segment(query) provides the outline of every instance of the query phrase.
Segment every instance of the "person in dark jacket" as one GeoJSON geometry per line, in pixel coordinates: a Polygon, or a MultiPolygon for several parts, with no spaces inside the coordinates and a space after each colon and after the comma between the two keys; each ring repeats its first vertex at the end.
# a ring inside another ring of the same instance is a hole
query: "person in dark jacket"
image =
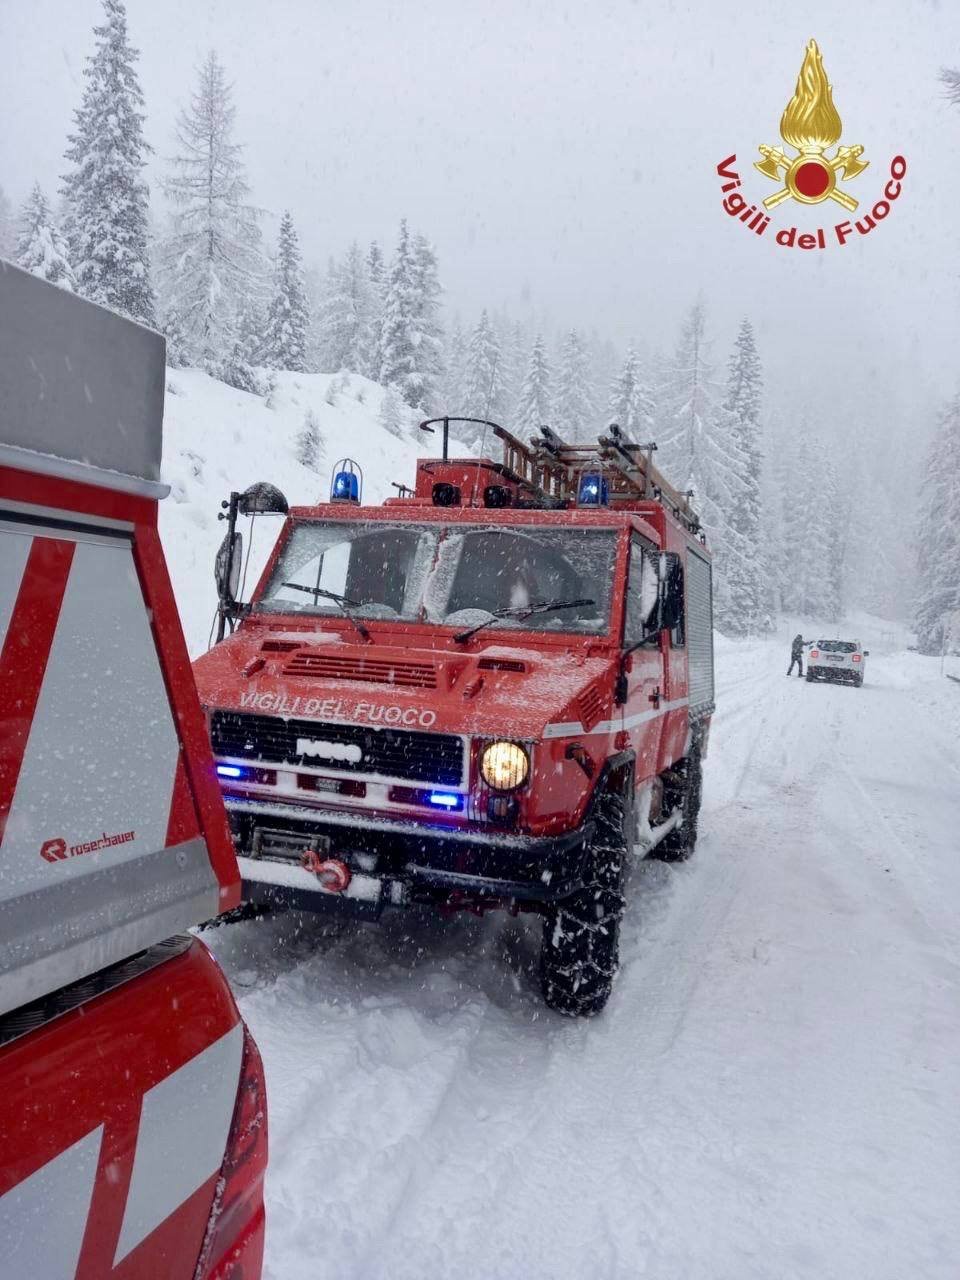
{"type": "Polygon", "coordinates": [[[802,661],[803,655],[803,648],[811,646],[814,642],[804,642],[802,635],[799,634],[794,637],[791,647],[791,660],[787,675],[791,676],[795,663],[798,667],[798,677],[802,678],[804,674],[802,661]]]}

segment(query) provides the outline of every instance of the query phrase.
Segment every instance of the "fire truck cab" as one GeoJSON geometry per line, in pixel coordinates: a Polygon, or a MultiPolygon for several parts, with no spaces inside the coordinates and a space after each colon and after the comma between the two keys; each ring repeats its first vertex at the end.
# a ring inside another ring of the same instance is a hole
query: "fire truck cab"
{"type": "Polygon", "coordinates": [[[163,338],[0,261],[0,1136],[0,1276],[5,1280],[255,1280],[260,1275],[264,1236],[263,1184],[267,1138],[262,1065],[223,974],[204,945],[187,931],[239,901],[238,871],[157,529],[164,366],[163,338]]]}
{"type": "Polygon", "coordinates": [[[377,506],[362,505],[358,471],[347,463],[335,474],[329,503],[291,509],[249,605],[234,604],[226,579],[234,534],[230,529],[220,559],[221,600],[233,633],[196,662],[195,670],[243,876],[243,898],[252,904],[347,910],[374,919],[387,908],[429,903],[443,909],[535,911],[543,916],[541,979],[546,1004],[565,1015],[595,1014],[606,1005],[616,970],[627,859],[634,851],[680,861],[693,851],[713,697],[711,562],[695,511],[652,466],[653,446],[633,444],[614,426],[592,446],[568,446],[545,427],[529,446],[495,423],[487,426],[503,445],[503,460],[448,457],[448,419],[422,424],[443,431],[442,456],[418,461],[415,486],[377,506]]]}

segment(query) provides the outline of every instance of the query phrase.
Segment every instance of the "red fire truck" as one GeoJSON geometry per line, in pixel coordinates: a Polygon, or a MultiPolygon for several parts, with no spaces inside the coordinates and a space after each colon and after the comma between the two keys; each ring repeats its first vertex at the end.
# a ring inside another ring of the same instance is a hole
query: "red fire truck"
{"type": "Polygon", "coordinates": [[[613,427],[592,446],[569,446],[544,427],[529,446],[493,422],[484,428],[503,443],[504,460],[448,457],[449,418],[422,425],[443,432],[442,456],[418,461],[415,487],[375,507],[362,505],[360,470],[346,462],[335,473],[329,504],[291,509],[250,603],[235,603],[236,512],[285,509],[283,496],[263,485],[233,496],[219,566],[222,620],[233,632],[194,665],[249,903],[348,910],[374,919],[386,908],[425,903],[442,908],[531,910],[542,914],[541,980],[546,1004],[567,1015],[594,1014],[606,1004],[616,970],[627,858],[633,851],[679,861],[693,851],[713,697],[711,561],[696,513],[652,465],[653,445],[637,445],[613,427]]]}
{"type": "Polygon", "coordinates": [[[220,967],[187,929],[238,903],[239,875],[157,529],[164,366],[163,338],[0,262],[0,1276],[14,1280],[256,1280],[262,1269],[266,1124],[262,1065],[220,967]]]}

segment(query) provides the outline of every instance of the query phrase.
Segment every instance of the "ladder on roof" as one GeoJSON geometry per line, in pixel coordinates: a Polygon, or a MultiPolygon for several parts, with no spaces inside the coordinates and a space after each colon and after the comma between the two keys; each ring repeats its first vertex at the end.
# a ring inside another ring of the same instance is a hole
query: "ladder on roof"
{"type": "Polygon", "coordinates": [[[690,501],[691,493],[676,490],[653,464],[652,456],[657,447],[654,443],[638,444],[630,440],[615,423],[594,444],[567,444],[547,426],[541,426],[539,434],[532,437],[529,446],[501,426],[494,426],[493,431],[503,444],[505,466],[525,487],[548,498],[562,501],[575,500],[581,476],[585,473],[599,473],[606,479],[611,502],[645,500],[662,502],[691,532],[700,533],[700,520],[690,501]]]}

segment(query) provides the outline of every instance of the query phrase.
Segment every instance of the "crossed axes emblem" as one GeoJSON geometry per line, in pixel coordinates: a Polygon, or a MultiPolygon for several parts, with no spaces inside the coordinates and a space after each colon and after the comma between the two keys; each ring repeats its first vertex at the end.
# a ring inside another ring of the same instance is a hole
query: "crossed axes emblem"
{"type": "Polygon", "coordinates": [[[794,176],[806,165],[832,170],[829,180],[830,189],[819,198],[832,198],[850,213],[858,207],[857,200],[836,187],[836,174],[840,173],[844,180],[849,180],[859,175],[870,163],[860,159],[864,149],[862,145],[840,146],[834,158],[828,158],[822,149],[803,151],[793,160],[779,147],[772,147],[761,144],[759,150],[763,158],[754,165],[757,170],[776,182],[786,179],[785,185],[772,195],[763,200],[763,204],[769,211],[790,197],[799,198],[794,176]]]}

